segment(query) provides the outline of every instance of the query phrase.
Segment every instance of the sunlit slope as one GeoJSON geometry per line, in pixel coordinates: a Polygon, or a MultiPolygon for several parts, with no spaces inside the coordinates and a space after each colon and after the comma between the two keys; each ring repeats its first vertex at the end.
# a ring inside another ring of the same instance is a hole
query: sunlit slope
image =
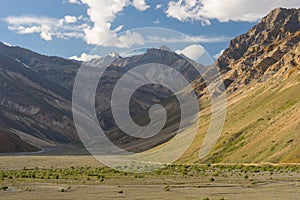
{"type": "Polygon", "coordinates": [[[210,115],[208,113],[203,115],[197,137],[193,144],[185,154],[179,160],[180,163],[200,163],[204,162],[213,163],[258,163],[262,162],[283,163],[293,163],[300,162],[300,72],[299,68],[295,72],[288,76],[289,73],[284,74],[280,77],[273,78],[266,82],[246,87],[235,93],[229,96],[228,101],[227,114],[222,135],[212,151],[202,160],[199,159],[199,153],[209,122],[210,115]]]}

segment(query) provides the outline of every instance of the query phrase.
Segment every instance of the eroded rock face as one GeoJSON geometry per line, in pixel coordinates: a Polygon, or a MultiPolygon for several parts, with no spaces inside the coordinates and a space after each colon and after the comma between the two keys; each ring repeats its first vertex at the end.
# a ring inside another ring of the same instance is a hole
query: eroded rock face
{"type": "Polygon", "coordinates": [[[260,21],[260,22],[246,33],[237,37],[231,41],[229,46],[219,58],[217,64],[225,77],[225,79],[234,80],[228,90],[231,91],[235,88],[239,87],[240,84],[248,84],[254,80],[264,81],[271,77],[279,75],[282,68],[291,68],[299,66],[300,17],[300,9],[287,9],[279,8],[274,10],[260,21]]]}

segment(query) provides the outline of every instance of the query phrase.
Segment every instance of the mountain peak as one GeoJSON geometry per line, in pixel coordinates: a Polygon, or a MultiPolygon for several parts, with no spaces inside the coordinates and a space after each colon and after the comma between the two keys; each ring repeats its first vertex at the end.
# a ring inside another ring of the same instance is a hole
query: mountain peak
{"type": "Polygon", "coordinates": [[[300,18],[300,9],[293,9],[281,8],[277,8],[273,10],[268,14],[268,15],[263,18],[262,19],[256,27],[259,28],[259,31],[263,30],[263,28],[267,31],[268,31],[281,28],[281,32],[288,32],[293,33],[299,30],[300,28],[299,20],[300,18]]]}
{"type": "Polygon", "coordinates": [[[170,51],[171,53],[172,50],[166,46],[162,46],[158,49],[166,51],[170,51]]]}
{"type": "Polygon", "coordinates": [[[241,58],[249,49],[253,45],[258,45],[257,50],[262,50],[265,46],[275,42],[275,41],[279,41],[288,36],[300,30],[300,9],[295,9],[277,8],[272,11],[266,16],[256,25],[252,28],[246,33],[239,36],[231,40],[229,48],[225,50],[223,54],[219,57],[218,62],[221,69],[225,68],[230,65],[232,61],[241,58]]]}
{"type": "Polygon", "coordinates": [[[120,56],[120,54],[116,52],[113,52],[109,54],[110,57],[114,57],[119,58],[120,56]]]}
{"type": "Polygon", "coordinates": [[[298,45],[300,38],[300,9],[295,9],[277,8],[272,11],[266,16],[255,26],[246,33],[239,36],[230,41],[230,45],[218,59],[217,64],[223,73],[231,80],[238,80],[242,83],[248,84],[251,80],[266,80],[267,77],[275,76],[274,74],[287,66],[295,66],[298,62],[295,56],[288,56],[289,54],[293,55],[297,55],[299,45],[298,45]]]}

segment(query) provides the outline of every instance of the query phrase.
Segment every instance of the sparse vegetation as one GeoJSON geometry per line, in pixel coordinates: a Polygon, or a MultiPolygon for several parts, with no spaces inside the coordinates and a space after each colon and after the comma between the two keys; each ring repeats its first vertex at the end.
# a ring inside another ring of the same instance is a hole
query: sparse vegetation
{"type": "Polygon", "coordinates": [[[64,192],[68,191],[64,188],[61,188],[60,190],[59,188],[59,192],[64,192]]]}
{"type": "MultiPolygon", "coordinates": [[[[280,165],[276,166],[270,165],[217,165],[213,164],[195,165],[177,165],[173,164],[152,172],[138,173],[138,174],[119,171],[106,167],[96,167],[86,166],[82,167],[56,168],[42,169],[44,168],[34,168],[30,169],[26,168],[17,170],[1,170],[0,174],[3,178],[1,190],[5,191],[9,187],[13,188],[9,191],[17,190],[15,185],[16,183],[24,185],[18,191],[26,191],[28,195],[41,192],[41,188],[37,188],[36,183],[44,183],[62,186],[55,190],[59,193],[66,193],[71,194],[75,193],[82,188],[88,188],[92,186],[101,185],[105,184],[104,190],[108,190],[116,194],[123,194],[126,187],[126,193],[132,195],[135,190],[131,185],[141,185],[143,189],[159,188],[158,190],[166,195],[168,191],[172,191],[172,188],[182,191],[182,188],[190,188],[196,192],[200,192],[207,189],[207,183],[210,183],[211,187],[215,189],[214,187],[217,176],[217,184],[221,183],[225,186],[233,180],[235,184],[250,187],[259,187],[259,184],[269,180],[272,173],[272,182],[274,183],[286,176],[287,180],[291,180],[292,175],[298,175],[300,171],[300,165],[280,165]],[[151,187],[148,187],[146,183],[150,183],[151,187]],[[89,187],[81,187],[86,184],[89,187]],[[99,180],[105,179],[104,183],[99,180]],[[195,179],[198,182],[195,184],[195,179]],[[76,185],[82,185],[78,187],[76,185]]],[[[210,199],[225,199],[226,196],[221,198],[217,196],[209,196],[210,199]]],[[[176,194],[171,192],[168,195],[176,194]]]]}
{"type": "Polygon", "coordinates": [[[170,191],[170,186],[169,185],[165,185],[164,187],[164,191],[170,191]]]}
{"type": "Polygon", "coordinates": [[[0,190],[5,191],[8,189],[8,186],[2,186],[1,185],[0,190]]]}

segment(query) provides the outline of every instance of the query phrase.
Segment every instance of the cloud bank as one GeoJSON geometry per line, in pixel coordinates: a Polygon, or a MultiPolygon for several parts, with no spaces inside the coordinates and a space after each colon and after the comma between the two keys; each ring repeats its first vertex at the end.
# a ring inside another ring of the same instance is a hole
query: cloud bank
{"type": "Polygon", "coordinates": [[[209,19],[216,19],[221,22],[236,21],[254,22],[266,15],[272,10],[279,7],[292,8],[299,7],[300,1],[298,0],[234,0],[180,0],[176,1],[171,1],[168,3],[168,7],[165,12],[168,17],[171,17],[183,22],[186,21],[201,21],[203,25],[209,25],[210,23],[209,19]]]}
{"type": "Polygon", "coordinates": [[[79,56],[73,56],[69,57],[69,59],[73,59],[74,60],[86,62],[92,60],[92,59],[96,59],[101,58],[100,56],[96,55],[91,55],[84,53],[83,53],[79,56]]]}
{"type": "Polygon", "coordinates": [[[32,16],[10,16],[5,19],[9,29],[19,34],[29,34],[38,33],[43,40],[50,41],[54,37],[66,39],[75,38],[81,38],[85,40],[87,44],[125,48],[135,45],[140,45],[144,44],[143,38],[140,34],[128,31],[127,31],[121,36],[116,36],[122,29],[123,25],[113,28],[111,24],[119,13],[127,6],[132,6],[141,12],[146,10],[151,7],[143,0],[112,0],[108,1],[104,0],[68,0],[67,3],[78,4],[84,4],[88,6],[87,13],[89,19],[87,23],[82,16],[75,16],[67,15],[59,19],[46,17],[32,16]]]}
{"type": "MultiPolygon", "coordinates": [[[[191,42],[191,39],[195,42],[204,43],[212,43],[228,41],[228,37],[215,37],[193,36],[190,38],[164,38],[152,36],[147,38],[136,32],[126,31],[120,36],[117,35],[123,30],[124,25],[120,24],[116,26],[112,25],[116,18],[126,7],[131,6],[141,12],[145,12],[151,6],[144,0],[64,0],[63,3],[77,4],[79,7],[83,5],[87,7],[87,15],[88,19],[83,18],[83,16],[77,16],[67,15],[60,18],[56,18],[22,15],[24,16],[10,16],[4,19],[8,25],[8,29],[19,34],[39,34],[42,39],[48,41],[52,40],[54,37],[62,39],[66,39],[79,38],[84,40],[87,44],[123,48],[128,48],[137,45],[142,45],[149,41],[154,42],[174,43],[175,42],[191,42]]],[[[210,19],[216,19],[221,22],[236,21],[254,22],[264,16],[273,9],[279,7],[284,7],[291,8],[300,6],[300,0],[202,0],[171,0],[165,4],[164,0],[160,2],[156,2],[153,6],[154,12],[165,12],[166,16],[183,22],[190,21],[199,21],[204,25],[211,25],[210,19]]],[[[153,23],[158,24],[164,19],[157,19],[153,23]]]]}
{"type": "Polygon", "coordinates": [[[81,17],[70,16],[68,15],[63,18],[58,19],[46,17],[26,16],[8,16],[5,20],[8,25],[8,29],[16,32],[19,34],[29,34],[38,33],[43,40],[50,41],[55,37],[64,39],[77,38],[83,38],[84,36],[82,29],[85,25],[74,25],[70,26],[69,23],[75,23],[81,17]]]}
{"type": "Polygon", "coordinates": [[[195,61],[197,61],[200,57],[204,55],[206,51],[205,50],[201,45],[190,45],[190,46],[183,48],[185,49],[174,51],[178,54],[182,54],[191,59],[195,61]]]}

